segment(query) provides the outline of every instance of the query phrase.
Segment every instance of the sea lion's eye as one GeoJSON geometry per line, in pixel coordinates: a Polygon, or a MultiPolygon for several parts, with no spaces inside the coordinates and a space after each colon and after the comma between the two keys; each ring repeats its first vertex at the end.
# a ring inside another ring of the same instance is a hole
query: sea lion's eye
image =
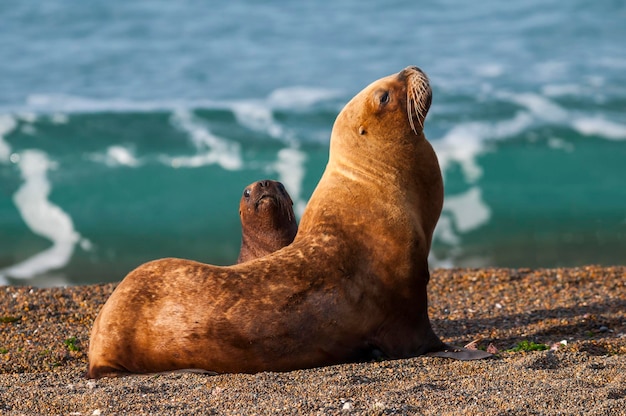
{"type": "Polygon", "coordinates": [[[245,189],[243,193],[243,195],[245,198],[249,198],[250,196],[250,191],[249,189],[245,189]]]}
{"type": "Polygon", "coordinates": [[[380,103],[385,104],[389,102],[389,93],[390,92],[386,91],[380,96],[380,103]]]}

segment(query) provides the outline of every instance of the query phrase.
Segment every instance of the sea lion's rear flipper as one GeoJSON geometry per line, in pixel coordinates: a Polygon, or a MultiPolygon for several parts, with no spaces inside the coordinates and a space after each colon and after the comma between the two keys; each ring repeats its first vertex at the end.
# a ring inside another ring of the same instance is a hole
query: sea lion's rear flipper
{"type": "Polygon", "coordinates": [[[425,354],[425,355],[429,356],[455,359],[465,361],[483,359],[488,358],[493,356],[488,352],[476,349],[471,349],[460,347],[452,346],[446,344],[444,348],[440,350],[436,351],[432,351],[425,354]]]}

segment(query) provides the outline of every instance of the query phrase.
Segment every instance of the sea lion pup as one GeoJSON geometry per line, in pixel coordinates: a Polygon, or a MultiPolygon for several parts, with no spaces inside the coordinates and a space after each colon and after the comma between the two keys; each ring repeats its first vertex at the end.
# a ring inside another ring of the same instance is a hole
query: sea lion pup
{"type": "Polygon", "coordinates": [[[240,263],[262,257],[288,245],[294,240],[298,228],[293,208],[293,202],[282,183],[270,180],[263,180],[252,183],[244,189],[239,208],[242,231],[242,239],[239,257],[236,263],[240,263]]]}
{"type": "Polygon", "coordinates": [[[305,209],[294,243],[264,257],[224,268],[188,260],[169,258],[145,263],[128,274],[111,295],[96,318],[90,338],[88,378],[134,373],[150,373],[192,368],[216,373],[233,372],[287,371],[359,360],[377,350],[390,358],[409,357],[435,351],[441,355],[464,359],[485,358],[489,353],[459,349],[445,352],[447,346],[433,333],[427,312],[428,257],[432,234],[442,209],[443,189],[441,173],[435,153],[423,133],[424,120],[431,102],[431,89],[426,75],[414,66],[374,82],[355,96],[338,115],[331,134],[328,164],[305,209]]]}

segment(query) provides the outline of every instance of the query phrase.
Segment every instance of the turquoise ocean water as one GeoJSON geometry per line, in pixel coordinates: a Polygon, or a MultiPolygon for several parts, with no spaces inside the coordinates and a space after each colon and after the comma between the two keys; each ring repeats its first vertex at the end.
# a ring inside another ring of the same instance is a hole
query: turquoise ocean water
{"type": "Polygon", "coordinates": [[[626,264],[626,4],[620,1],[545,0],[464,2],[460,0],[368,2],[352,0],[339,2],[239,1],[222,2],[170,1],[135,2],[54,0],[43,2],[8,0],[0,3],[0,283],[50,285],[117,281],[138,264],[158,257],[177,256],[218,264],[234,263],[240,244],[238,201],[245,185],[262,178],[278,179],[286,185],[300,214],[326,165],[331,125],[343,105],[369,82],[415,64],[429,74],[434,91],[433,104],[426,122],[426,133],[437,151],[445,179],[446,199],[430,262],[435,267],[472,266],[540,267],[626,264]]]}

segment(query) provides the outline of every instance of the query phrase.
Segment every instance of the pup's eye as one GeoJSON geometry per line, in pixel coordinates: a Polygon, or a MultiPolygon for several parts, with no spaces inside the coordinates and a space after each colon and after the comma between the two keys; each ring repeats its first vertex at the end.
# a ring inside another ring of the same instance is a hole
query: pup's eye
{"type": "Polygon", "coordinates": [[[250,196],[250,191],[249,189],[245,189],[243,193],[243,195],[245,198],[249,198],[250,196]]]}
{"type": "Polygon", "coordinates": [[[385,91],[380,97],[380,103],[386,104],[385,103],[389,102],[389,95],[388,91],[385,91]]]}

